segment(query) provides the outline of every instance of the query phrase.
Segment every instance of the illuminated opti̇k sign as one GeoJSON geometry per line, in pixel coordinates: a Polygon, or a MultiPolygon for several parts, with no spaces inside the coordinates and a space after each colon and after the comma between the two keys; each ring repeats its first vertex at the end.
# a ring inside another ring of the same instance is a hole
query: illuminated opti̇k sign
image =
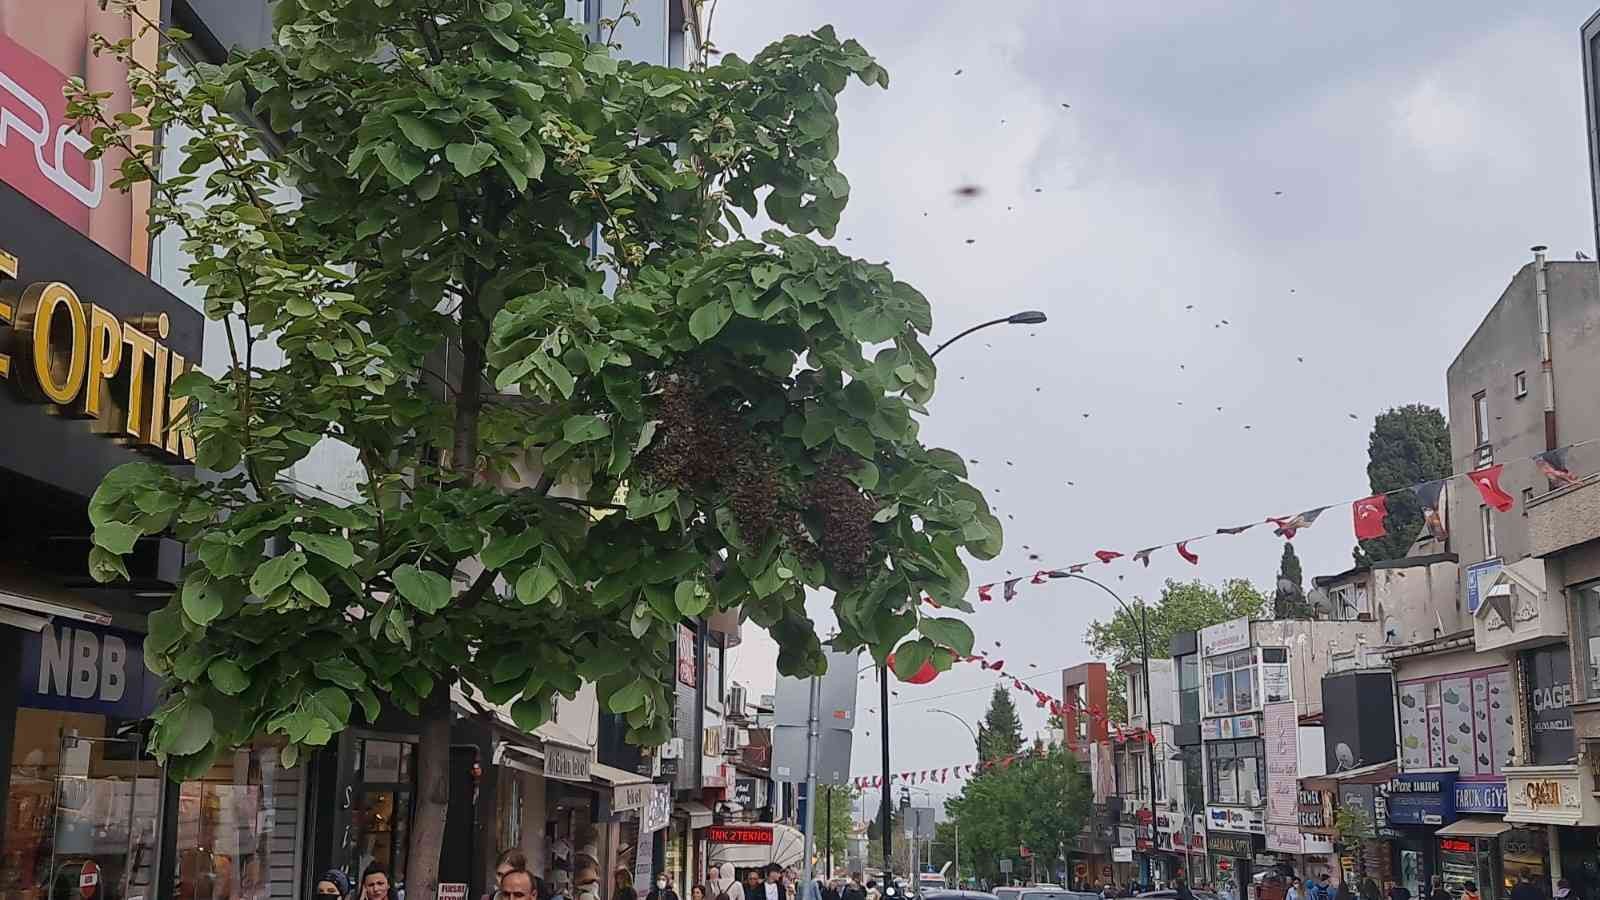
{"type": "MultiPolygon", "coordinates": [[[[187,360],[164,344],[170,325],[165,313],[123,322],[108,310],[80,298],[68,284],[54,281],[28,284],[20,291],[0,290],[0,380],[8,380],[24,400],[52,405],[61,415],[94,420],[96,432],[153,451],[191,461],[196,457],[193,434],[183,421],[188,399],[170,397],[171,382],[190,368],[187,360]]],[[[9,288],[19,276],[20,260],[0,249],[0,289],[9,288]]]]}

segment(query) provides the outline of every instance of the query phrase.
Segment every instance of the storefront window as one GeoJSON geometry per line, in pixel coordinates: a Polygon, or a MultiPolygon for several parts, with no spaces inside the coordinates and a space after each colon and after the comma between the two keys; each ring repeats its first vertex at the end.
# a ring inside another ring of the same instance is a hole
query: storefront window
{"type": "Polygon", "coordinates": [[[1252,651],[1245,650],[1224,656],[1207,659],[1205,665],[1209,687],[1208,698],[1209,703],[1208,714],[1214,716],[1229,715],[1250,711],[1260,706],[1260,691],[1255,679],[1255,666],[1252,651]]]}
{"type": "Polygon", "coordinates": [[[279,765],[279,747],[264,743],[260,746],[241,748],[213,766],[201,779],[183,783],[179,789],[175,873],[178,896],[190,900],[249,900],[270,895],[276,887],[293,890],[296,855],[292,850],[273,853],[274,838],[287,837],[293,847],[293,825],[286,825],[287,834],[279,834],[280,813],[284,823],[293,823],[300,806],[298,771],[287,775],[279,765]],[[275,869],[284,883],[271,882],[275,869]]]}
{"type": "Polygon", "coordinates": [[[1509,897],[1521,874],[1525,870],[1531,873],[1536,883],[1542,883],[1549,876],[1545,863],[1547,852],[1544,832],[1530,829],[1512,829],[1502,834],[1500,845],[1501,870],[1499,876],[1501,888],[1500,897],[1509,897]]]}
{"type": "Polygon", "coordinates": [[[1581,615],[1584,630],[1585,666],[1586,672],[1587,696],[1592,699],[1600,699],[1600,580],[1572,588],[1574,598],[1581,615]]]}
{"type": "Polygon", "coordinates": [[[1210,799],[1212,803],[1227,805],[1257,805],[1265,794],[1264,743],[1259,739],[1213,742],[1206,745],[1210,799]]]}

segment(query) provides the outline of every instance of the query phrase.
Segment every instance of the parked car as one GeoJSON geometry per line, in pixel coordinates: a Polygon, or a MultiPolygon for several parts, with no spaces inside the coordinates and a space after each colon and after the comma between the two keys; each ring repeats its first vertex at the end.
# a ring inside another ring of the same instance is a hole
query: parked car
{"type": "Polygon", "coordinates": [[[997,900],[1100,900],[1099,894],[1067,890],[1056,886],[1027,886],[1025,887],[1001,887],[994,890],[997,900]]]}
{"type": "Polygon", "coordinates": [[[973,890],[936,889],[931,888],[924,891],[921,896],[926,900],[997,900],[995,894],[973,890]]]}
{"type": "MultiPolygon", "coordinates": [[[[1140,893],[1136,897],[1141,898],[1156,898],[1156,900],[1172,900],[1178,896],[1177,891],[1172,889],[1164,889],[1160,890],[1140,893]]],[[[1193,895],[1199,900],[1221,900],[1216,894],[1208,891],[1192,890],[1193,895]]]]}

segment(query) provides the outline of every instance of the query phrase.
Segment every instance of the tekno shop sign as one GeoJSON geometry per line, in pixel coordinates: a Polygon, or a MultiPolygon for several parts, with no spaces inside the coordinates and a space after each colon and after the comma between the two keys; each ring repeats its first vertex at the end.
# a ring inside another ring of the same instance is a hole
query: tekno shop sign
{"type": "MultiPolygon", "coordinates": [[[[172,326],[165,312],[121,322],[110,310],[82,300],[68,284],[54,281],[29,284],[15,303],[0,297],[0,327],[9,326],[12,353],[0,352],[0,380],[9,380],[21,399],[50,405],[66,416],[95,420],[94,431],[187,461],[195,459],[195,442],[183,421],[189,400],[171,396],[170,385],[190,368],[187,360],[164,343],[172,326]]],[[[20,268],[19,258],[0,249],[0,283],[18,278],[20,268]]]]}

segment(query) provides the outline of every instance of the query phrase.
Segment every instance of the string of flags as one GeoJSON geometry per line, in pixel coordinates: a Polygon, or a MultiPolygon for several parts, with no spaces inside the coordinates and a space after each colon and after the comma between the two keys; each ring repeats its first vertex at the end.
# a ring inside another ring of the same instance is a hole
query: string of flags
{"type": "MultiPolygon", "coordinates": [[[[1200,558],[1191,545],[1216,536],[1236,536],[1264,524],[1273,526],[1273,534],[1291,541],[1301,532],[1310,528],[1330,509],[1348,502],[1357,539],[1370,540],[1387,535],[1388,498],[1408,492],[1418,500],[1426,527],[1434,538],[1441,541],[1448,539],[1447,486],[1452,479],[1463,476],[1477,491],[1484,504],[1503,514],[1511,511],[1516,499],[1502,488],[1499,482],[1507,464],[1497,463],[1457,476],[1416,484],[1342,503],[1324,505],[1289,515],[1269,516],[1258,522],[1226,527],[1178,541],[1156,544],[1133,552],[1131,559],[1148,567],[1153,554],[1170,547],[1187,563],[1198,566],[1200,558]]],[[[1033,585],[1081,574],[1092,565],[1106,565],[1127,555],[1119,551],[1104,549],[1093,552],[1093,559],[1060,567],[1040,569],[1032,574],[976,586],[979,603],[994,602],[997,587],[1004,602],[1013,600],[1024,582],[1033,585]]],[[[1581,483],[1585,476],[1575,474],[1569,464],[1570,451],[1600,441],[1586,440],[1510,462],[1531,461],[1553,490],[1581,483]]],[[[925,595],[922,601],[936,607],[940,606],[933,598],[925,595]]]]}

